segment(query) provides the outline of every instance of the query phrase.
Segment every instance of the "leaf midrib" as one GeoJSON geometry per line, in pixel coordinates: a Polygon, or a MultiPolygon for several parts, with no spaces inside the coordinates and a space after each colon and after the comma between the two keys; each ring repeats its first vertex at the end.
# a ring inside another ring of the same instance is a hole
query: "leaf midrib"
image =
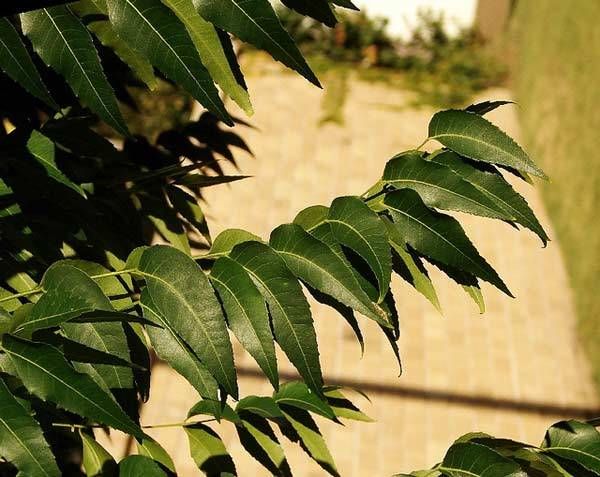
{"type": "Polygon", "coordinates": [[[378,279],[379,287],[379,299],[383,298],[382,292],[383,290],[383,283],[380,283],[379,280],[384,280],[384,275],[383,266],[381,263],[377,254],[371,245],[355,227],[348,223],[340,220],[335,219],[327,218],[325,222],[328,223],[337,223],[346,227],[352,230],[367,246],[372,253],[375,258],[378,265],[379,271],[381,275],[378,279]]]}
{"type": "Polygon", "coordinates": [[[274,371],[271,366],[271,364],[262,341],[259,337],[253,325],[252,321],[237,296],[229,286],[224,282],[211,274],[209,278],[215,281],[224,287],[234,299],[240,309],[245,317],[247,322],[250,323],[252,332],[257,341],[259,342],[263,357],[269,369],[270,373],[273,373],[272,376],[277,376],[277,370],[274,371]]]}
{"type": "MultiPolygon", "coordinates": [[[[4,348],[5,352],[12,355],[16,356],[21,359],[29,363],[35,367],[39,369],[52,378],[57,381],[61,383],[66,387],[70,389],[85,400],[93,405],[96,409],[100,410],[103,414],[108,415],[112,418],[120,422],[124,429],[129,429],[131,432],[131,428],[129,424],[123,425],[123,421],[119,418],[116,417],[106,410],[98,405],[96,402],[90,399],[83,394],[76,388],[70,385],[66,382],[57,376],[53,374],[48,370],[37,363],[20,354],[8,349],[4,348]]],[[[133,433],[137,435],[137,431],[133,433]]]]}
{"type": "MultiPolygon", "coordinates": [[[[429,139],[439,140],[439,138],[456,138],[474,142],[481,144],[485,146],[501,152],[507,154],[518,162],[523,161],[526,167],[524,170],[532,173],[539,174],[540,172],[537,168],[532,165],[528,159],[520,157],[509,151],[501,147],[491,143],[472,136],[467,136],[462,134],[454,133],[442,133],[430,137],[429,139]]],[[[510,166],[514,166],[514,164],[507,164],[510,166]]]]}
{"type": "Polygon", "coordinates": [[[297,62],[295,58],[289,54],[287,50],[280,46],[278,42],[269,35],[269,33],[262,28],[259,24],[238,5],[237,0],[231,0],[232,4],[240,10],[252,23],[258,27],[260,31],[264,33],[275,45],[278,49],[294,63],[298,69],[303,69],[303,65],[297,62]]]}
{"type": "MultiPolygon", "coordinates": [[[[161,322],[165,329],[167,329],[187,355],[191,357],[194,364],[196,364],[196,361],[199,361],[199,358],[194,354],[191,351],[169,324],[161,316],[145,304],[140,303],[142,307],[147,309],[155,315],[161,322]]],[[[205,381],[203,376],[200,371],[197,374],[200,380],[208,390],[210,387],[205,381]]]]}
{"type": "MultiPolygon", "coordinates": [[[[485,209],[495,216],[498,216],[499,211],[493,209],[486,205],[476,201],[476,200],[462,194],[458,192],[440,185],[415,179],[395,179],[391,180],[384,180],[392,185],[398,182],[411,183],[415,183],[421,185],[428,186],[445,192],[456,196],[485,209]]],[[[464,179],[461,179],[465,182],[472,185],[475,189],[477,187],[470,182],[464,179]]],[[[506,220],[510,220],[512,218],[506,218],[506,220]]],[[[480,192],[484,192],[477,188],[480,192]]],[[[513,220],[517,218],[512,217],[513,220]]]]}
{"type": "MultiPolygon", "coordinates": [[[[94,93],[100,102],[103,108],[108,114],[115,124],[120,124],[120,121],[117,120],[112,113],[107,107],[104,101],[95,87],[88,75],[86,71],[83,67],[74,53],[69,43],[64,36],[61,29],[58,26],[48,11],[48,9],[43,9],[49,19],[60,36],[63,40],[68,49],[91,88],[94,93]]],[[[70,8],[66,7],[65,8],[70,12],[70,8]]]]}
{"type": "Polygon", "coordinates": [[[168,48],[174,55],[177,60],[184,68],[199,89],[203,92],[206,97],[206,99],[212,106],[216,111],[220,111],[222,109],[216,105],[207,92],[192,73],[187,66],[181,59],[179,55],[171,46],[157,29],[148,21],[140,10],[129,0],[125,0],[127,4],[136,11],[139,16],[143,20],[168,48]]]}
{"type": "MultiPolygon", "coordinates": [[[[302,356],[305,366],[307,370],[311,370],[310,366],[303,348],[299,340],[295,329],[292,323],[279,300],[270,290],[270,288],[266,286],[265,282],[256,274],[251,270],[244,265],[242,265],[247,271],[250,274],[256,279],[269,294],[275,302],[286,319],[288,326],[291,330],[294,337],[294,341],[296,342],[302,356]]],[[[311,372],[309,375],[315,389],[319,388],[318,384],[315,381],[311,372]]]]}
{"type": "Polygon", "coordinates": [[[26,450],[27,452],[35,462],[45,475],[50,476],[46,471],[44,466],[43,466],[29,449],[29,448],[22,440],[12,429],[2,417],[0,417],[0,421],[9,432],[18,441],[22,448],[26,450]]]}
{"type": "MultiPolygon", "coordinates": [[[[170,283],[158,276],[147,272],[137,271],[145,276],[153,278],[163,283],[178,299],[182,301],[184,305],[191,313],[195,318],[199,318],[197,314],[190,304],[186,301],[184,296],[174,287],[170,283]]],[[[231,387],[231,391],[235,389],[235,385],[229,381],[229,376],[225,369],[220,356],[214,344],[210,338],[201,320],[197,319],[197,321],[205,336],[216,357],[224,377],[228,382],[231,387]]]]}
{"type": "Polygon", "coordinates": [[[481,266],[474,261],[451,242],[447,240],[444,236],[440,234],[432,228],[417,218],[401,210],[394,208],[390,206],[391,209],[400,214],[406,216],[409,220],[411,219],[427,229],[440,238],[463,256],[470,262],[474,265],[487,276],[487,273],[485,273],[485,269],[482,269],[481,266]]]}

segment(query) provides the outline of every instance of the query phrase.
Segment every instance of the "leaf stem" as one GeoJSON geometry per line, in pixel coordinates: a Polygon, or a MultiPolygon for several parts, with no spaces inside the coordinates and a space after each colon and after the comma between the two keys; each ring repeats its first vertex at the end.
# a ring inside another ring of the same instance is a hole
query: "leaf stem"
{"type": "Polygon", "coordinates": [[[0,299],[0,303],[12,300],[17,298],[24,297],[35,294],[39,293],[43,293],[44,291],[41,287],[37,287],[30,290],[23,292],[14,294],[4,297],[0,299]]]}
{"type": "MultiPolygon", "coordinates": [[[[212,422],[216,421],[216,418],[207,419],[196,421],[187,421],[171,423],[145,425],[139,426],[143,429],[173,428],[178,427],[182,427],[191,426],[196,424],[212,422]]],[[[100,428],[104,428],[106,426],[98,425],[86,425],[66,423],[52,423],[53,427],[76,429],[100,428]]]]}
{"type": "Polygon", "coordinates": [[[103,274],[93,275],[89,277],[93,279],[98,279],[115,276],[119,276],[137,271],[134,269],[125,269],[120,271],[108,272],[103,274]]]}

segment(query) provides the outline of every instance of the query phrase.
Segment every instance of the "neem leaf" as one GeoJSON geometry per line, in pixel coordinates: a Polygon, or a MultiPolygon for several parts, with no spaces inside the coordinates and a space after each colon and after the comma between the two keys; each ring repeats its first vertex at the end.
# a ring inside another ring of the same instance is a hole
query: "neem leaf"
{"type": "Polygon", "coordinates": [[[218,400],[218,383],[190,347],[178,334],[172,324],[156,312],[157,308],[153,303],[147,290],[143,290],[140,302],[147,318],[162,326],[162,328],[151,327],[145,328],[156,354],[186,379],[198,392],[203,398],[218,400]]]}
{"type": "Polygon", "coordinates": [[[270,245],[282,256],[291,272],[296,276],[314,288],[370,318],[386,326],[388,325],[385,315],[378,305],[373,303],[361,287],[348,265],[332,250],[325,244],[305,231],[297,224],[285,224],[275,229],[272,233],[270,239],[270,245]]]}
{"type": "Polygon", "coordinates": [[[171,472],[175,474],[175,467],[171,458],[164,448],[157,442],[149,437],[137,440],[137,447],[140,454],[149,458],[159,463],[171,472]]]}
{"type": "Polygon", "coordinates": [[[217,236],[214,241],[209,253],[212,257],[216,257],[229,254],[235,246],[243,242],[254,241],[260,242],[261,238],[251,233],[241,229],[226,229],[217,236]]]}
{"type": "Polygon", "coordinates": [[[113,457],[93,437],[84,432],[80,432],[80,436],[82,441],[83,461],[83,467],[88,477],[101,477],[107,475],[116,475],[117,464],[113,457]]]}
{"type": "Polygon", "coordinates": [[[3,380],[0,378],[0,454],[17,468],[19,474],[34,477],[57,477],[61,474],[51,450],[45,438],[41,427],[30,414],[17,400],[3,380]]]}
{"type": "Polygon", "coordinates": [[[105,0],[81,0],[69,6],[83,19],[87,17],[93,20],[87,23],[87,27],[98,39],[102,45],[113,50],[118,57],[131,68],[132,72],[152,90],[157,87],[158,81],[154,74],[153,66],[147,61],[145,57],[130,47],[128,43],[119,37],[107,17],[107,9],[105,0]]]}
{"type": "Polygon", "coordinates": [[[509,216],[516,222],[536,233],[545,245],[549,239],[543,228],[523,197],[515,191],[509,183],[496,171],[477,166],[477,164],[463,158],[451,151],[445,152],[432,156],[431,161],[447,166],[461,176],[465,180],[490,197],[500,207],[504,208],[509,216]]]}
{"type": "Polygon", "coordinates": [[[378,284],[379,294],[377,302],[381,303],[389,288],[392,267],[390,247],[388,242],[387,231],[379,216],[357,197],[339,197],[332,202],[327,220],[331,227],[332,232],[336,240],[342,245],[354,251],[366,262],[374,274],[378,284]]]}
{"type": "Polygon", "coordinates": [[[208,426],[201,424],[194,424],[196,425],[183,427],[188,437],[191,456],[201,471],[203,471],[208,477],[233,476],[237,476],[235,465],[224,444],[217,434],[208,426]]]}
{"type": "Polygon", "coordinates": [[[312,390],[320,394],[322,384],[322,377],[315,331],[313,321],[308,303],[297,280],[287,267],[284,261],[275,251],[265,244],[257,242],[246,242],[238,245],[231,251],[230,258],[242,265],[252,278],[267,302],[272,319],[273,330],[278,343],[312,390]]]}
{"type": "Polygon", "coordinates": [[[510,296],[513,296],[495,271],[479,254],[464,232],[458,221],[451,217],[437,212],[427,208],[417,193],[409,189],[404,189],[387,194],[384,203],[391,215],[400,235],[415,250],[435,260],[455,268],[469,272],[482,279],[489,282],[510,296]]]}
{"type": "Polygon", "coordinates": [[[51,96],[41,78],[37,69],[34,64],[19,35],[14,27],[8,18],[0,18],[0,67],[7,75],[31,94],[44,102],[53,109],[58,110],[59,107],[51,96]]]}
{"type": "Polygon", "coordinates": [[[35,50],[42,59],[51,67],[64,76],[70,86],[83,103],[88,106],[108,124],[121,134],[128,134],[127,128],[119,110],[115,95],[105,75],[98,55],[89,32],[77,17],[65,6],[55,6],[55,7],[40,9],[21,14],[21,20],[23,31],[30,39],[35,50]]]}
{"type": "Polygon", "coordinates": [[[451,168],[435,162],[425,160],[420,153],[410,152],[395,157],[386,164],[382,180],[385,183],[397,189],[408,188],[415,190],[427,206],[445,210],[452,210],[476,215],[504,220],[513,220],[514,216],[485,193],[463,178],[451,168]]]}
{"type": "Polygon", "coordinates": [[[151,302],[147,306],[164,320],[186,343],[202,361],[205,366],[230,395],[237,397],[237,387],[232,348],[220,305],[204,272],[189,256],[171,247],[163,246],[154,246],[145,250],[140,259],[139,270],[145,277],[151,302]]]}
{"type": "Polygon", "coordinates": [[[161,468],[159,464],[147,456],[139,455],[131,455],[119,462],[119,477],[167,477],[167,473],[161,468]]]}
{"type": "Polygon", "coordinates": [[[55,403],[60,407],[90,419],[109,426],[141,439],[145,437],[141,430],[123,411],[112,397],[108,394],[86,374],[78,373],[67,361],[55,347],[46,344],[33,342],[8,335],[4,335],[2,339],[2,346],[22,382],[29,392],[44,400],[49,400],[55,403]]]}
{"type": "Polygon", "coordinates": [[[179,18],[185,25],[194,43],[204,65],[214,80],[230,98],[234,100],[246,114],[251,115],[253,111],[248,93],[237,81],[228,60],[215,27],[200,16],[194,6],[192,0],[162,0],[179,18]]]}
{"type": "Polygon", "coordinates": [[[240,423],[236,428],[242,445],[252,457],[253,457],[274,475],[284,477],[291,477],[291,471],[288,464],[283,450],[275,434],[266,419],[248,412],[241,414],[242,419],[240,423]]]}
{"type": "Polygon", "coordinates": [[[193,42],[184,26],[174,13],[159,0],[107,0],[109,17],[112,25],[122,39],[126,39],[130,46],[143,55],[169,78],[177,83],[197,100],[227,124],[233,125],[208,72],[202,63],[193,42]]]}
{"type": "Polygon", "coordinates": [[[326,0],[282,0],[282,3],[289,8],[294,10],[303,15],[311,17],[330,27],[334,27],[337,23],[337,20],[328,1],[326,0]]]}
{"type": "Polygon", "coordinates": [[[317,425],[308,412],[301,409],[286,406],[283,410],[286,420],[293,428],[300,440],[304,449],[310,456],[314,460],[325,470],[330,474],[334,476],[339,476],[334,460],[323,438],[317,425]]]}
{"type": "Polygon", "coordinates": [[[452,477],[495,477],[499,476],[508,477],[525,477],[518,464],[504,457],[499,453],[485,446],[471,442],[460,442],[454,444],[448,451],[442,462],[437,468],[445,475],[452,477]]]}
{"type": "Polygon", "coordinates": [[[476,114],[483,115],[496,109],[501,106],[508,104],[514,104],[514,102],[509,100],[496,100],[494,101],[485,101],[477,103],[472,104],[465,109],[465,111],[471,112],[476,114]]]}
{"type": "Polygon", "coordinates": [[[269,316],[263,297],[244,268],[229,257],[223,256],[216,260],[211,271],[210,278],[221,300],[230,328],[244,347],[255,359],[274,387],[278,388],[278,376],[274,342],[271,332],[269,316]]]}
{"type": "Polygon", "coordinates": [[[273,396],[274,400],[280,405],[282,404],[287,405],[315,413],[323,416],[331,420],[335,420],[335,414],[327,402],[311,391],[305,383],[298,381],[283,384],[277,392],[273,396]]]}
{"type": "Polygon", "coordinates": [[[493,124],[477,114],[461,110],[447,110],[435,114],[429,125],[429,138],[436,140],[457,153],[474,160],[507,166],[539,177],[546,178],[545,174],[535,164],[515,141],[493,124]]]}
{"type": "Polygon", "coordinates": [[[396,226],[390,222],[387,217],[383,217],[382,219],[387,228],[391,246],[396,255],[395,260],[393,260],[393,269],[397,273],[430,301],[437,310],[441,313],[441,308],[437,294],[429,275],[418,256],[409,250],[403,238],[399,233],[396,226]]]}
{"type": "Polygon", "coordinates": [[[600,475],[600,432],[593,426],[589,424],[571,420],[557,423],[548,429],[544,442],[542,446],[545,452],[576,462],[592,472],[600,475]]]}
{"type": "Polygon", "coordinates": [[[316,85],[320,86],[318,80],[304,59],[290,35],[283,28],[269,0],[194,0],[194,4],[201,15],[207,20],[216,26],[233,34],[242,40],[268,52],[277,60],[296,71],[316,85]]]}

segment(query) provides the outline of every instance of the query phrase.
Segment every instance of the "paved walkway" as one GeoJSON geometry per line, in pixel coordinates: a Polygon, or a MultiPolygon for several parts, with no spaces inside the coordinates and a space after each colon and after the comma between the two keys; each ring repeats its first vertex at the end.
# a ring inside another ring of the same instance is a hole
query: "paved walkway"
{"type": "MultiPolygon", "coordinates": [[[[383,476],[436,464],[452,441],[463,433],[474,430],[539,443],[548,424],[582,409],[599,407],[589,376],[589,370],[576,339],[574,313],[558,246],[554,241],[544,250],[535,236],[489,220],[470,218],[464,221],[468,233],[517,296],[515,301],[484,285],[488,311],[482,316],[461,289],[432,272],[444,310],[444,317],[405,283],[395,280],[393,286],[401,318],[404,373],[399,379],[393,357],[380,331],[365,320],[366,350],[364,358],[344,321],[327,308],[312,302],[326,380],[356,383],[369,393],[373,403],[362,402],[363,409],[378,421],[372,424],[350,423],[343,427],[323,422],[321,427],[343,476],[383,476]]],[[[255,177],[232,185],[211,189],[207,193],[213,233],[229,227],[242,227],[267,238],[271,229],[292,219],[299,210],[312,204],[328,204],[334,196],[361,193],[379,177],[386,160],[395,153],[415,147],[425,137],[432,110],[403,109],[407,99],[402,92],[353,81],[345,112],[346,126],[318,125],[322,92],[295,76],[270,74],[250,81],[252,97],[258,112],[252,122],[261,129],[242,131],[257,157],[240,159],[240,170],[255,177]]],[[[155,369],[151,402],[142,413],[144,423],[180,421],[197,397],[190,387],[164,365],[155,369]]],[[[152,432],[175,456],[182,476],[199,474],[190,460],[184,434],[179,430],[166,429],[152,432]]],[[[227,440],[241,476],[263,476],[267,473],[243,452],[232,429],[216,428],[227,440]]],[[[268,383],[253,372],[255,366],[245,353],[237,352],[237,364],[245,371],[241,377],[241,394],[270,394],[268,383]]],[[[287,442],[288,458],[296,476],[317,477],[325,473],[306,458],[298,447],[287,442]]],[[[489,117],[513,135],[517,133],[514,107],[507,107],[489,117]]],[[[527,197],[552,237],[552,231],[538,195],[525,187],[527,197]]],[[[508,97],[507,91],[497,90],[485,95],[485,99],[508,97]]],[[[281,356],[282,370],[292,371],[281,356]]]]}

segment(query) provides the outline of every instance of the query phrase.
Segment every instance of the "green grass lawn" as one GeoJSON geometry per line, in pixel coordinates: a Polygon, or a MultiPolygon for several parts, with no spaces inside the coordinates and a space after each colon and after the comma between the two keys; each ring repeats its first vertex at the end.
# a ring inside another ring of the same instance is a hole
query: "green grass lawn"
{"type": "Polygon", "coordinates": [[[600,72],[600,28],[597,23],[600,16],[600,2],[596,0],[565,1],[561,0],[520,0],[514,18],[518,57],[515,70],[517,98],[519,102],[525,142],[535,159],[540,163],[551,178],[551,182],[543,186],[543,194],[568,268],[577,308],[581,340],[593,364],[595,380],[600,391],[600,210],[600,72]]]}

